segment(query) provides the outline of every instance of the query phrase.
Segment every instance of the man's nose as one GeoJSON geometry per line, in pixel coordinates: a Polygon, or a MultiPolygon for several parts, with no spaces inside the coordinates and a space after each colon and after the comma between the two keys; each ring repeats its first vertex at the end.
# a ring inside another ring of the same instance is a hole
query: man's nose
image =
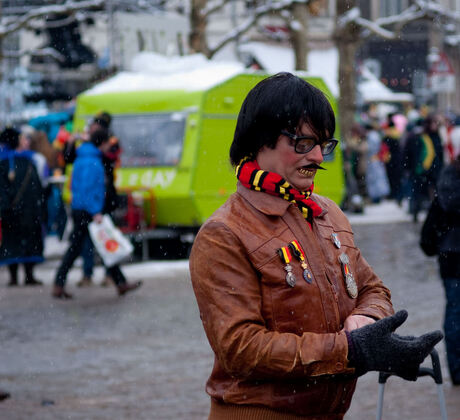
{"type": "Polygon", "coordinates": [[[319,164],[323,162],[323,158],[324,159],[322,154],[320,145],[317,144],[307,155],[308,159],[314,162],[319,164]]]}

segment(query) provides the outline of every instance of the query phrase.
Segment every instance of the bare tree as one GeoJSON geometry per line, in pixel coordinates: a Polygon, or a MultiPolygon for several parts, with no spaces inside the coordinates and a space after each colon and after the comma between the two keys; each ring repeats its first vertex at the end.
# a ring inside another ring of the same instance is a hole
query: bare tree
{"type": "Polygon", "coordinates": [[[221,10],[231,0],[192,0],[192,5],[190,13],[191,24],[190,47],[192,52],[199,52],[211,58],[220,50],[229,43],[234,41],[256,25],[259,19],[266,15],[284,12],[284,17],[289,23],[289,29],[296,59],[296,69],[301,70],[306,70],[307,66],[306,60],[308,39],[307,34],[308,11],[312,12],[317,9],[310,6],[319,3],[321,0],[285,0],[269,1],[255,7],[250,11],[246,19],[226,34],[215,45],[209,46],[206,34],[207,22],[210,16],[217,11],[221,10]]]}
{"type": "MultiPolygon", "coordinates": [[[[208,16],[212,11],[207,11],[206,7],[208,2],[207,0],[191,0],[191,6],[190,17],[191,29],[189,37],[189,46],[192,52],[199,52],[210,58],[210,52],[207,43],[206,32],[208,16]]],[[[223,6],[226,2],[222,2],[222,4],[219,8],[223,6]]]]}
{"type": "Polygon", "coordinates": [[[291,42],[295,59],[295,70],[307,70],[308,40],[308,6],[304,3],[295,3],[290,7],[290,12],[292,19],[290,20],[288,25],[290,34],[291,42]]]}
{"type": "Polygon", "coordinates": [[[355,59],[360,41],[361,28],[354,21],[345,24],[339,19],[343,19],[350,10],[355,10],[355,0],[337,0],[336,7],[336,15],[337,21],[334,36],[334,40],[338,50],[339,60],[338,76],[339,90],[338,104],[339,114],[339,124],[341,131],[341,137],[346,142],[350,135],[355,115],[356,104],[355,59]]]}

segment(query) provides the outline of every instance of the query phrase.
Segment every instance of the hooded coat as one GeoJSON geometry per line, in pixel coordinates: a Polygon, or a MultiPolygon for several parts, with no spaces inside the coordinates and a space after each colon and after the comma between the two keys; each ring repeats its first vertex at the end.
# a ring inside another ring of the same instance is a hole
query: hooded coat
{"type": "Polygon", "coordinates": [[[421,247],[427,255],[438,255],[441,275],[442,278],[460,278],[460,165],[460,161],[458,159],[451,164],[443,169],[437,185],[437,196],[434,200],[431,206],[422,230],[421,241],[421,247]]]}

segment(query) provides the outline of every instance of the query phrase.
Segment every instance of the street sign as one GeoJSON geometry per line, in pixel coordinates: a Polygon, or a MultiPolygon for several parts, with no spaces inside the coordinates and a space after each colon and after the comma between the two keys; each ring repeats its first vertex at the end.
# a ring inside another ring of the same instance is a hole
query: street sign
{"type": "Polygon", "coordinates": [[[430,85],[432,91],[438,93],[450,93],[455,92],[455,75],[451,74],[432,74],[429,79],[430,85]]]}
{"type": "Polygon", "coordinates": [[[440,93],[450,93],[455,92],[455,87],[456,83],[454,70],[446,54],[441,52],[438,59],[431,66],[429,70],[429,81],[430,87],[433,92],[440,93]]]}

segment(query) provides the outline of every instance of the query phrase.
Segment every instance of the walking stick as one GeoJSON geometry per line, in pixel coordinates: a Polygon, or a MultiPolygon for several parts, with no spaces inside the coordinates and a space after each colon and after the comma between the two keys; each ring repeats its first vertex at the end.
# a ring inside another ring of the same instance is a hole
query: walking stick
{"type": "MultiPolygon", "coordinates": [[[[439,357],[438,353],[434,348],[430,353],[432,364],[432,368],[420,367],[417,377],[428,376],[432,377],[435,383],[436,384],[442,420],[447,420],[447,414],[445,400],[442,385],[443,382],[439,357]]],[[[378,381],[379,385],[379,394],[378,399],[376,420],[382,420],[383,407],[384,389],[387,379],[393,374],[384,372],[380,372],[378,381]]]]}

